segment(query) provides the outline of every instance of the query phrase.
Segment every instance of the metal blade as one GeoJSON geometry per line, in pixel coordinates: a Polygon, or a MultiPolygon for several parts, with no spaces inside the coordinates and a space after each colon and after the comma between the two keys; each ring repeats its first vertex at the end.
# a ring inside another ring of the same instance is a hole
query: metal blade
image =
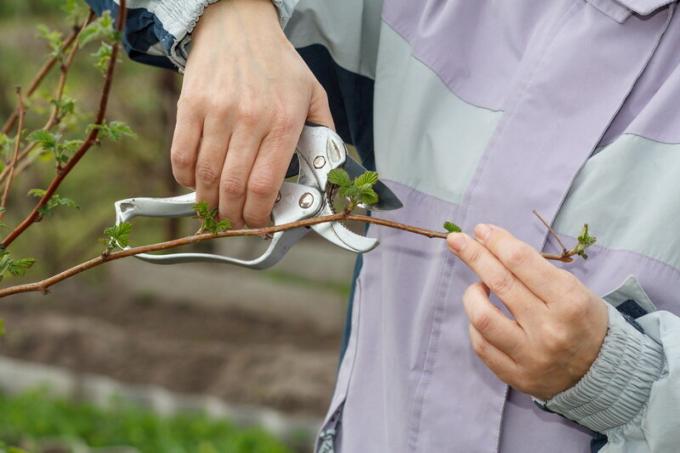
{"type": "MultiPolygon", "coordinates": [[[[378,195],[380,201],[375,205],[371,206],[370,210],[383,210],[381,211],[394,210],[403,207],[402,203],[399,199],[384,183],[379,180],[374,186],[374,189],[378,195]]],[[[345,162],[342,166],[353,179],[367,171],[368,170],[348,155],[345,162]]]]}

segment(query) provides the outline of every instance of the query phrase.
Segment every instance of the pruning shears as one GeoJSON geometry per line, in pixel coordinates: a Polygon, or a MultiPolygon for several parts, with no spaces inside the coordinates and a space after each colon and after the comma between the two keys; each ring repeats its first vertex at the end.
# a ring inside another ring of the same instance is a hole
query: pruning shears
{"type": "MultiPolygon", "coordinates": [[[[333,201],[335,194],[333,185],[328,183],[328,175],[334,168],[342,168],[353,178],[362,174],[367,170],[349,155],[342,139],[331,129],[321,126],[308,124],[304,128],[296,149],[296,156],[289,166],[287,178],[297,175],[297,182],[284,181],[272,211],[272,221],[275,226],[310,218],[334,214],[333,201]]],[[[270,243],[266,251],[259,257],[251,260],[243,260],[231,257],[206,253],[146,254],[135,255],[138,259],[159,264],[170,264],[192,262],[212,262],[233,264],[255,269],[268,268],[280,261],[290,248],[312,229],[323,238],[344,249],[357,253],[368,252],[378,245],[377,239],[365,237],[348,230],[341,222],[328,222],[274,233],[269,239],[270,243]]],[[[195,215],[196,192],[169,198],[129,198],[115,203],[117,225],[137,217],[186,217],[195,215]]],[[[394,210],[402,207],[400,200],[383,182],[379,181],[373,186],[380,199],[377,204],[370,206],[370,210],[394,210]]]]}

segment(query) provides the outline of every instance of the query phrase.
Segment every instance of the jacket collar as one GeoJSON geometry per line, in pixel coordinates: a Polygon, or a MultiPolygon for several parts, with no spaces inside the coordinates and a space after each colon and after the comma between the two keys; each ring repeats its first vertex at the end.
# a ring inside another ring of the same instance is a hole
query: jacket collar
{"type": "Polygon", "coordinates": [[[618,22],[623,23],[630,15],[635,14],[646,16],[661,8],[678,0],[587,0],[590,4],[602,12],[608,15],[618,22]]]}

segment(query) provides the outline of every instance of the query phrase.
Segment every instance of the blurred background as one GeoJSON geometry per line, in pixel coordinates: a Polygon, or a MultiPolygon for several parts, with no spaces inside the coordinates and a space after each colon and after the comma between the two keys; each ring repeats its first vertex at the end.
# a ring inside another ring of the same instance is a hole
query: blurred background
{"type": "MultiPolygon", "coordinates": [[[[0,317],[5,323],[5,335],[0,339],[0,452],[14,445],[30,452],[275,452],[310,451],[314,435],[332,392],[354,256],[310,235],[271,271],[252,271],[221,265],[190,265],[156,266],[131,259],[109,263],[54,287],[48,294],[19,295],[0,300],[0,317]]],[[[3,286],[41,279],[102,253],[102,230],[114,222],[113,201],[134,196],[165,197],[185,192],[172,180],[168,152],[175,119],[175,104],[181,81],[177,73],[144,66],[122,58],[114,82],[108,119],[126,121],[136,132],[138,138],[100,144],[91,150],[58,192],[76,201],[79,209],[63,208],[38,223],[11,246],[13,256],[33,257],[38,261],[25,277],[4,279],[3,286]]],[[[15,109],[15,86],[26,86],[50,52],[46,43],[37,36],[36,25],[43,24],[67,34],[70,28],[62,9],[67,0],[3,0],[0,4],[0,124],[15,109]]],[[[93,66],[94,43],[79,51],[65,93],[76,100],[78,111],[68,133],[82,137],[84,126],[92,120],[103,78],[93,66]]],[[[28,212],[36,200],[26,194],[30,188],[44,188],[56,171],[52,160],[40,157],[16,178],[4,221],[11,227],[28,212]]],[[[164,240],[197,230],[196,220],[134,222],[133,244],[164,240]]],[[[30,101],[26,130],[38,129],[44,121],[59,72],[54,70],[30,101]]],[[[252,257],[262,246],[259,240],[226,239],[201,246],[206,250],[252,257]]]]}

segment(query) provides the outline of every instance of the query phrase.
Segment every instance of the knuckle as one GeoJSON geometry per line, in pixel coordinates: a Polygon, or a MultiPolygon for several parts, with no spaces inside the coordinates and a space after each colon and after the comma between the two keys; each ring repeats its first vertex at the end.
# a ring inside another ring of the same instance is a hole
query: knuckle
{"type": "Polygon", "coordinates": [[[317,92],[319,97],[326,102],[328,102],[328,96],[327,92],[321,83],[320,83],[314,77],[314,87],[317,92]]]}
{"type": "Polygon", "coordinates": [[[228,198],[241,198],[245,195],[246,191],[246,184],[244,180],[235,175],[228,175],[223,177],[220,183],[220,190],[221,194],[228,198]]]}
{"type": "Polygon", "coordinates": [[[466,304],[473,302],[475,298],[476,294],[476,284],[475,286],[474,284],[467,287],[463,294],[463,302],[466,304]]]}
{"type": "Polygon", "coordinates": [[[210,186],[215,185],[218,181],[220,176],[218,170],[214,167],[208,164],[198,164],[196,170],[196,178],[203,183],[210,186]]]}
{"type": "Polygon", "coordinates": [[[478,262],[481,256],[481,247],[473,241],[469,241],[469,246],[465,247],[464,252],[467,256],[467,262],[474,263],[478,262]]]}
{"type": "Polygon", "coordinates": [[[228,118],[232,115],[233,111],[233,106],[231,102],[227,100],[220,99],[211,102],[210,113],[209,114],[219,119],[224,120],[228,118]]]}
{"type": "Polygon", "coordinates": [[[480,340],[476,339],[473,338],[471,342],[472,348],[473,350],[477,356],[483,359],[487,357],[489,352],[488,349],[488,345],[484,342],[480,340]]]}
{"type": "Polygon", "coordinates": [[[529,246],[525,244],[519,244],[512,247],[508,252],[506,258],[506,262],[508,266],[514,268],[521,267],[527,263],[530,253],[529,246]]]}
{"type": "Polygon", "coordinates": [[[504,272],[493,279],[489,281],[489,287],[497,296],[502,297],[512,291],[515,285],[515,280],[513,276],[508,272],[504,272]]]}
{"type": "Polygon", "coordinates": [[[554,354],[550,353],[542,353],[533,357],[531,362],[527,368],[527,379],[529,384],[534,388],[541,386],[543,380],[539,377],[545,375],[546,371],[552,369],[554,366],[554,354]]]}
{"type": "MultiPolygon", "coordinates": [[[[566,330],[557,326],[549,325],[544,328],[542,335],[542,341],[545,348],[551,352],[558,352],[567,349],[569,345],[569,336],[566,330]]],[[[539,362],[547,357],[539,356],[535,359],[539,362]]]]}
{"type": "Polygon", "coordinates": [[[291,132],[292,129],[297,125],[298,121],[294,114],[284,109],[280,109],[276,114],[275,121],[275,125],[273,131],[276,135],[283,136],[291,132]]]}
{"type": "Polygon", "coordinates": [[[198,110],[202,104],[202,100],[198,96],[180,95],[177,101],[177,110],[181,112],[193,112],[198,110]]]}
{"type": "Polygon", "coordinates": [[[173,168],[177,170],[183,170],[190,169],[193,165],[193,157],[189,153],[177,151],[175,148],[171,152],[171,163],[173,168]]]}
{"type": "Polygon", "coordinates": [[[267,172],[259,172],[256,174],[252,175],[248,183],[248,192],[251,193],[259,198],[269,198],[277,191],[276,187],[275,178],[267,172]]]}
{"type": "Polygon", "coordinates": [[[255,128],[258,124],[262,116],[261,111],[254,103],[248,102],[244,102],[239,105],[238,110],[238,119],[241,124],[248,128],[255,128]]]}
{"type": "Polygon", "coordinates": [[[482,334],[488,332],[491,327],[492,321],[491,317],[487,311],[478,310],[472,314],[470,320],[476,330],[482,334]]]}

